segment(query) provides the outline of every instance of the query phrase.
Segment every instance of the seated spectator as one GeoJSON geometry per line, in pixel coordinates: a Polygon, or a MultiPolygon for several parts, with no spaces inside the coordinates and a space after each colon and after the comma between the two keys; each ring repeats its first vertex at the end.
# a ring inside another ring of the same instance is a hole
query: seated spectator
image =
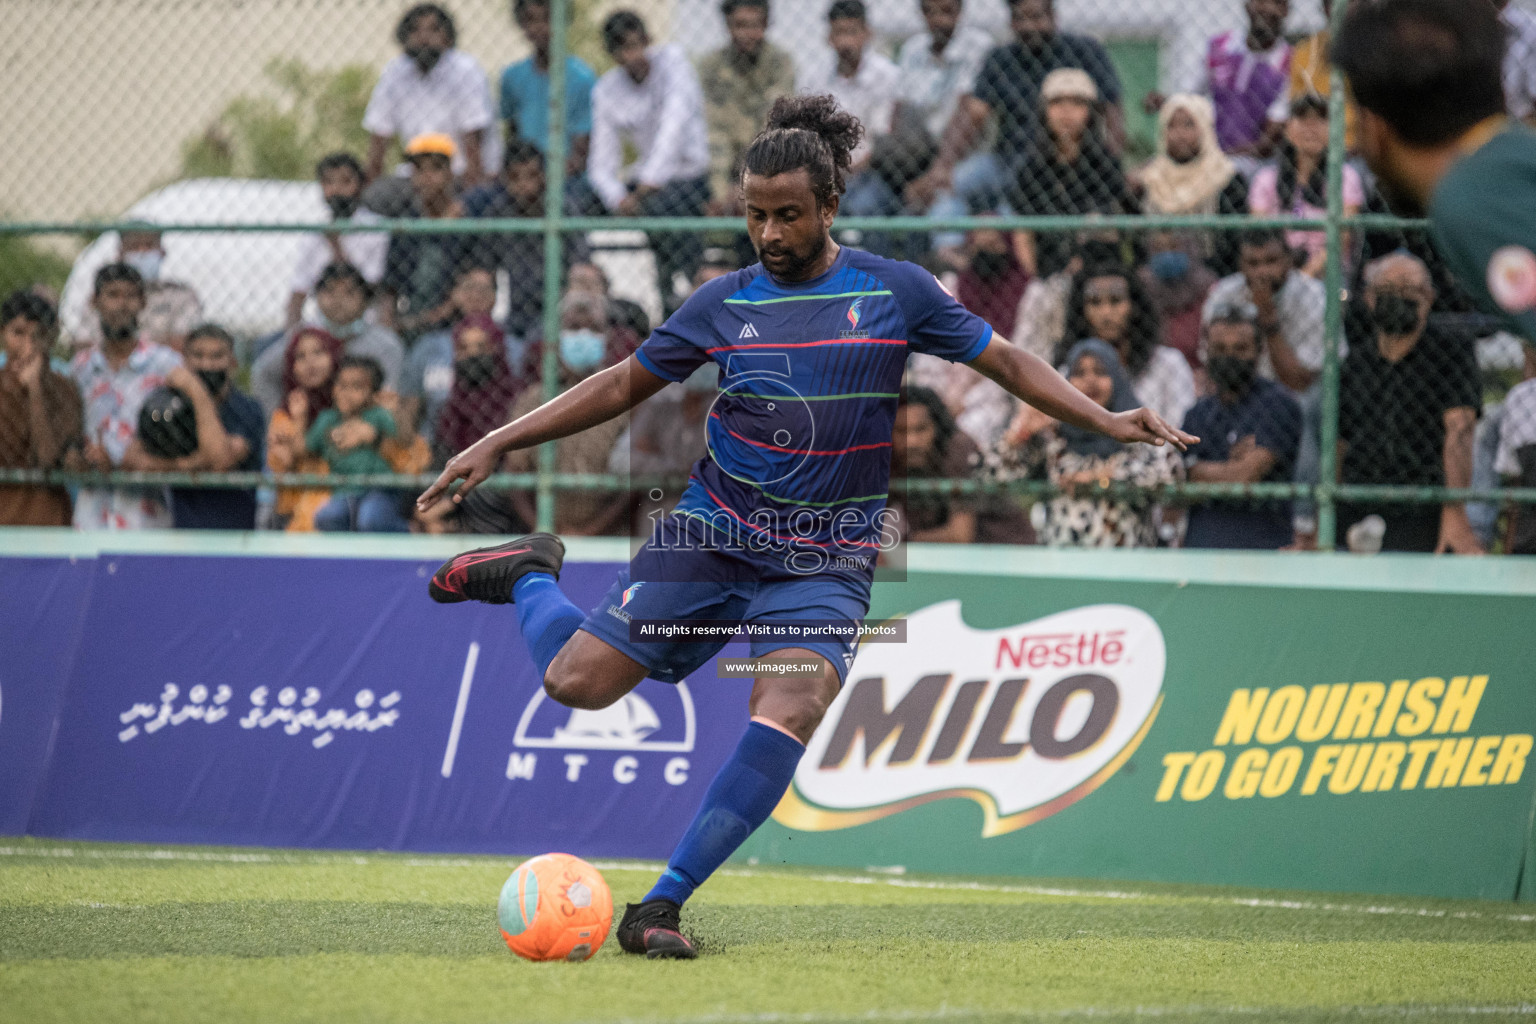
{"type": "MultiPolygon", "coordinates": [[[[420,432],[429,443],[433,442],[439,414],[455,383],[455,356],[454,330],[439,329],[422,336],[411,349],[402,379],[400,391],[401,405],[400,418],[411,430],[420,432]]],[[[465,320],[491,317],[496,298],[496,285],[493,273],[485,267],[471,266],[460,270],[451,297],[456,317],[454,329],[465,320]]],[[[503,353],[520,383],[528,380],[537,369],[526,365],[524,344],[508,339],[503,353]]]]}
{"type": "MultiPolygon", "coordinates": [[[[1206,326],[1204,359],[1215,393],[1199,400],[1184,418],[1183,429],[1201,439],[1184,454],[1188,477],[1192,482],[1238,483],[1292,482],[1302,429],[1301,408],[1283,387],[1256,375],[1261,344],[1255,308],[1248,306],[1221,309],[1206,326]]],[[[1191,508],[1183,546],[1190,548],[1278,549],[1293,541],[1291,502],[1271,500],[1215,500],[1191,508]]]]}
{"type": "MultiPolygon", "coordinates": [[[[127,263],[106,264],[95,274],[91,304],[100,326],[102,340],[74,357],[70,370],[84,402],[84,447],[81,455],[86,468],[107,472],[122,466],[137,432],[140,411],[148,394],[168,383],[171,372],[181,367],[181,358],[174,350],[154,342],[140,332],[139,318],[145,309],[146,289],[142,275],[127,263]]],[[[76,495],[73,524],[79,529],[142,529],[172,526],[163,487],[82,487],[76,495]]],[[[188,392],[203,390],[194,377],[188,392]]]]}
{"type": "MultiPolygon", "coordinates": [[[[422,3],[408,9],[396,27],[395,38],[403,53],[386,64],[370,97],[362,123],[371,136],[366,168],[367,180],[375,183],[380,177],[389,143],[397,139],[402,148],[423,135],[444,135],[454,143],[446,154],[466,190],[494,175],[501,162],[500,138],[496,131],[486,75],[476,59],[458,48],[455,22],[447,10],[434,3],[422,3]]],[[[389,215],[397,215],[407,193],[400,188],[389,189],[389,181],[378,181],[368,196],[369,205],[389,215]]]]}
{"type": "MultiPolygon", "coordinates": [[[[1098,93],[1092,77],[1078,68],[1053,70],[1040,87],[1046,137],[1010,172],[1008,202],[1016,215],[1136,214],[1140,210],[1117,160],[1104,148],[1095,124],[1098,93]]],[[[1075,252],[1071,233],[1054,232],[1039,236],[1029,230],[1013,234],[1018,260],[1032,276],[1047,277],[1062,270],[1075,252]]]]}
{"type": "MultiPolygon", "coordinates": [[[[271,416],[267,437],[268,466],[273,472],[321,474],[328,472],[323,456],[309,453],[305,441],[306,435],[315,418],[331,407],[337,367],[345,356],[342,340],[319,328],[302,326],[283,349],[282,378],[283,400],[271,416]]],[[[314,514],[331,498],[328,490],[313,488],[278,488],[274,508],[279,528],[294,532],[310,532],[315,529],[314,514]]]]}
{"type": "Polygon", "coordinates": [[[1030,279],[1029,273],[1020,263],[1007,235],[996,229],[976,229],[968,235],[966,268],[959,275],[955,296],[966,308],[990,324],[1001,337],[1011,337],[1014,332],[1021,299],[1030,279]]]}
{"type": "MultiPolygon", "coordinates": [[[[403,233],[391,237],[382,286],[383,300],[380,306],[380,321],[409,343],[427,331],[449,324],[452,312],[448,297],[457,268],[473,260],[474,238],[465,235],[403,233]]],[[[412,165],[411,182],[413,197],[403,216],[413,219],[457,220],[466,216],[465,206],[457,193],[449,164],[455,149],[452,140],[442,135],[417,136],[406,148],[406,156],[412,165]]]]}
{"type": "MultiPolygon", "coordinates": [[[[987,32],[973,25],[960,26],[963,0],[921,0],[920,9],[926,30],[907,39],[900,48],[897,61],[900,76],[897,96],[898,122],[908,118],[923,131],[927,143],[934,151],[963,100],[974,92],[978,76],[994,46],[992,38],[987,32]]],[[[911,175],[914,179],[929,169],[924,166],[912,168],[911,175]]]]}
{"type": "MultiPolygon", "coordinates": [[[[217,324],[204,324],[193,329],[187,340],[184,355],[186,366],[202,383],[214,405],[224,436],[224,444],[192,468],[216,472],[259,472],[264,464],[265,415],[257,401],[234,386],[234,376],[238,369],[234,337],[217,324]]],[[[254,489],[172,487],[169,494],[173,523],[177,529],[255,530],[256,526],[256,495],[254,489]]],[[[199,423],[199,450],[203,449],[202,427],[199,423]]]]}
{"type": "MultiPolygon", "coordinates": [[[[1068,302],[1065,337],[1071,347],[1088,338],[1103,341],[1116,350],[1120,365],[1130,376],[1131,384],[1140,404],[1152,409],[1170,423],[1179,423],[1197,398],[1193,372],[1181,353],[1160,343],[1161,332],[1157,314],[1137,275],[1120,264],[1110,263],[1088,267],[1076,277],[1068,302]]],[[[1059,357],[1056,366],[1071,365],[1059,357]]]]}
{"type": "MultiPolygon", "coordinates": [[[[405,355],[404,345],[393,331],[369,320],[367,314],[372,291],[359,269],[347,263],[332,263],[324,269],[317,280],[314,292],[319,315],[315,328],[342,341],[347,355],[366,356],[378,362],[385,373],[385,388],[400,389],[405,355]]],[[[251,375],[251,393],[266,411],[276,410],[286,400],[289,388],[284,382],[285,367],[296,331],[287,344],[271,346],[254,360],[251,375]]]]}
{"type": "MultiPolygon", "coordinates": [[[[165,346],[179,353],[182,349],[188,332],[203,320],[203,308],[200,298],[191,286],[164,276],[166,253],[162,232],[150,226],[124,229],[119,235],[118,260],[136,270],[144,284],[145,296],[144,307],[137,319],[139,333],[153,344],[165,346]]],[[[98,344],[104,339],[99,317],[93,304],[82,315],[79,336],[72,340],[72,347],[76,350],[98,344]]]]}
{"type": "Polygon", "coordinates": [[[453,380],[451,392],[438,412],[433,433],[433,465],[440,467],[452,456],[467,448],[486,434],[510,421],[513,401],[522,388],[507,361],[504,334],[488,315],[469,315],[458,322],[453,331],[453,380]]]}
{"type": "MultiPolygon", "coordinates": [[[[396,432],[394,418],[376,402],[383,382],[383,373],[377,362],[366,357],[346,356],[340,360],[333,385],[331,406],[315,417],[306,434],[305,447],[309,454],[323,457],[331,474],[338,477],[390,473],[395,470],[380,449],[396,432]]],[[[409,528],[398,509],[398,499],[385,490],[346,486],[333,491],[331,498],[314,513],[315,528],[325,532],[405,532],[409,528]]]]}
{"type": "MultiPolygon", "coordinates": [[[[1401,254],[1378,260],[1367,268],[1364,300],[1370,315],[1369,333],[1356,340],[1342,366],[1339,401],[1340,481],[1349,484],[1468,487],[1471,475],[1473,434],[1481,406],[1481,390],[1473,347],[1470,340],[1428,321],[1433,296],[1428,269],[1414,257],[1401,254]]],[[[1454,502],[1438,507],[1410,504],[1339,503],[1337,515],[1339,535],[1367,515],[1378,514],[1386,521],[1382,550],[1477,554],[1484,550],[1473,532],[1463,503],[1454,502]]]]}
{"type": "Polygon", "coordinates": [[[767,112],[777,99],[795,93],[795,61],[786,51],[766,41],[769,12],[769,0],[723,0],[719,7],[729,35],[727,45],[702,57],[698,69],[709,145],[709,213],[714,216],[734,216],[743,213],[736,185],[744,152],[766,123],[767,112]]]}
{"type": "MultiPolygon", "coordinates": [[[[50,470],[64,468],[68,457],[78,458],[82,437],[82,408],[80,394],[74,382],[48,365],[52,338],[57,334],[57,315],[50,302],[28,291],[16,291],[0,303],[0,340],[4,346],[5,364],[0,369],[0,469],[50,470]]],[[[0,526],[69,526],[73,509],[68,492],[62,486],[20,484],[0,486],[0,526]]]]}
{"type": "MultiPolygon", "coordinates": [[[[1139,177],[1145,191],[1143,209],[1148,214],[1174,216],[1245,215],[1248,211],[1248,185],[1235,164],[1220,148],[1215,133],[1213,107],[1207,98],[1190,94],[1177,94],[1166,99],[1159,114],[1159,152],[1141,171],[1139,177]]],[[[1177,232],[1179,247],[1220,276],[1236,271],[1236,248],[1234,232],[1177,232]]]]}
{"type": "MultiPolygon", "coordinates": [[[[488,234],[473,239],[472,265],[506,271],[509,290],[506,330],[520,340],[526,339],[538,326],[544,303],[544,237],[539,232],[488,234]]],[[[530,143],[516,139],[508,145],[505,163],[499,181],[469,194],[463,199],[467,216],[477,218],[539,218],[544,215],[546,182],[544,155],[530,143]]],[[[566,233],[563,238],[564,268],[590,259],[590,250],[583,233],[566,233]]],[[[566,212],[576,212],[572,206],[566,212]]]]}
{"type": "MultiPolygon", "coordinates": [[[[699,80],[681,48],[672,44],[651,46],[645,25],[637,14],[623,9],[608,16],[602,29],[605,48],[618,66],[602,75],[593,91],[593,135],[587,177],[607,211],[620,216],[699,216],[709,198],[709,147],[699,80]],[[626,153],[634,153],[633,161],[626,163],[626,153]]],[[[674,283],[675,276],[692,279],[702,246],[698,234],[652,233],[650,240],[656,260],[659,292],[668,311],[678,304],[674,283]]]]}
{"type": "Polygon", "coordinates": [[[1215,110],[1215,126],[1221,149],[1246,163],[1248,172],[1273,150],[1286,114],[1292,48],[1282,35],[1283,24],[1289,13],[1290,0],[1246,0],[1245,9],[1249,24],[1246,31],[1234,30],[1215,35],[1209,42],[1199,81],[1186,91],[1210,96],[1215,110]]]}
{"type": "MultiPolygon", "coordinates": [[[[1142,444],[1123,445],[1099,433],[1055,421],[1027,405],[997,451],[988,455],[987,475],[1004,481],[1042,473],[1065,492],[1036,507],[1035,527],[1041,543],[1053,546],[1108,547],[1148,547],[1157,545],[1154,501],[1148,496],[1095,496],[1079,493],[1084,489],[1116,482],[1150,488],[1175,480],[1174,464],[1165,449],[1142,444]]],[[[1141,406],[1115,348],[1097,339],[1087,339],[1074,345],[1065,358],[1067,379],[1082,393],[1113,413],[1141,406]]]]}
{"type": "MultiPolygon", "coordinates": [[[[707,454],[706,423],[718,393],[719,366],[710,361],[700,367],[679,385],[669,386],[633,410],[631,429],[615,444],[607,469],[609,473],[672,477],[680,481],[689,475],[696,461],[707,454]]],[[[647,534],[656,518],[675,506],[683,491],[683,484],[643,492],[635,521],[647,534]]]]}
{"type": "Polygon", "coordinates": [[[1145,239],[1149,259],[1138,272],[1138,276],[1163,326],[1163,343],[1183,355],[1195,371],[1201,370],[1202,315],[1207,297],[1218,278],[1205,263],[1192,257],[1176,232],[1149,232],[1145,239]]]}
{"type": "Polygon", "coordinates": [[[906,385],[898,401],[892,437],[892,492],[886,506],[895,517],[893,524],[902,542],[980,543],[1029,543],[1031,536],[1028,525],[1016,502],[1008,495],[949,495],[919,492],[905,493],[901,484],[907,480],[940,479],[965,480],[975,476],[981,460],[977,447],[957,426],[945,404],[934,391],[920,386],[906,385]]]}
{"type": "MultiPolygon", "coordinates": [[[[540,154],[547,155],[549,147],[548,101],[551,35],[549,0],[513,0],[513,18],[534,51],[530,56],[505,68],[500,77],[500,113],[508,142],[519,140],[536,148],[540,154]]],[[[591,95],[597,77],[591,68],[576,55],[566,56],[564,125],[567,151],[566,174],[569,185],[578,184],[586,168],[592,124],[591,95]]]]}
{"type": "MultiPolygon", "coordinates": [[[[1327,98],[1331,95],[1329,48],[1329,26],[1332,16],[1333,0],[1321,0],[1325,25],[1314,34],[1296,45],[1293,50],[1289,79],[1288,100],[1292,103],[1303,96],[1310,95],[1327,98]]],[[[1356,146],[1357,106],[1352,102],[1347,102],[1345,110],[1345,145],[1348,152],[1355,152],[1356,146]]]]}
{"type": "MultiPolygon", "coordinates": [[[[290,297],[286,311],[285,326],[290,329],[299,324],[307,298],[315,289],[323,271],[334,262],[355,266],[370,285],[377,285],[382,278],[389,239],[387,232],[330,232],[306,236],[290,286],[290,297]]],[[[315,167],[324,200],[333,219],[365,224],[380,221],[379,214],[360,205],[364,184],[362,167],[350,153],[338,152],[324,157],[315,167]]]]}
{"type": "MultiPolygon", "coordinates": [[[[561,334],[558,342],[561,390],[565,390],[605,367],[610,325],[607,306],[600,298],[587,293],[570,292],[561,303],[561,334]]],[[[564,491],[556,497],[556,533],[584,536],[627,530],[630,502],[614,500],[614,495],[597,491],[564,491]]],[[[605,473],[614,446],[629,424],[627,414],[556,442],[556,471],[563,473],[605,473]]],[[[501,463],[504,471],[517,473],[534,472],[537,462],[537,449],[529,448],[508,453],[501,463]]],[[[530,491],[513,491],[507,496],[517,517],[526,524],[536,521],[534,495],[530,491]]],[[[541,388],[526,388],[514,403],[509,419],[516,420],[545,402],[541,388]]]]}
{"type": "MultiPolygon", "coordinates": [[[[1536,349],[1527,342],[1524,355],[1524,379],[1508,392],[1502,407],[1493,468],[1507,486],[1536,487],[1536,349]]],[[[1513,554],[1536,554],[1536,512],[1531,505],[1512,504],[1509,509],[1509,518],[1505,540],[1505,552],[1513,554]]]]}
{"type": "MultiPolygon", "coordinates": [[[[1326,99],[1304,95],[1292,104],[1275,164],[1265,166],[1254,175],[1249,197],[1250,211],[1255,215],[1273,217],[1322,218],[1327,212],[1328,106],[1326,99]]],[[[1323,231],[1291,231],[1286,234],[1290,247],[1305,254],[1303,273],[1321,279],[1327,260],[1326,235],[1323,231]]],[[[1351,164],[1344,167],[1344,204],[1346,216],[1359,213],[1366,199],[1361,177],[1351,164]]],[[[1345,235],[1344,250],[1348,252],[1351,245],[1345,235]]]]}
{"type": "Polygon", "coordinates": [[[1208,323],[1218,309],[1252,304],[1256,308],[1261,339],[1259,376],[1277,381],[1297,395],[1307,392],[1319,378],[1324,358],[1324,330],[1325,292],[1320,282],[1297,271],[1284,234],[1270,230],[1245,231],[1239,238],[1239,272],[1217,282],[1207,298],[1201,321],[1208,323]]]}
{"type": "Polygon", "coordinates": [[[1094,82],[1096,96],[1102,101],[1110,151],[1123,150],[1124,124],[1119,77],[1105,47],[1094,38],[1057,31],[1053,0],[1009,0],[1010,22],[1016,41],[989,52],[970,94],[961,99],[944,133],[938,156],[929,170],[908,186],[907,199],[910,206],[921,207],[933,202],[931,213],[941,216],[963,215],[971,209],[996,207],[1009,182],[1010,174],[1040,145],[1043,82],[1055,69],[1072,68],[1084,70],[1094,82]],[[983,153],[966,160],[995,117],[997,129],[995,153],[983,153]]]}
{"type": "Polygon", "coordinates": [[[609,280],[605,272],[593,262],[574,265],[568,275],[567,292],[584,292],[601,298],[607,307],[610,325],[608,363],[613,366],[631,353],[650,335],[651,327],[648,316],[638,303],[612,294],[609,280]]]}

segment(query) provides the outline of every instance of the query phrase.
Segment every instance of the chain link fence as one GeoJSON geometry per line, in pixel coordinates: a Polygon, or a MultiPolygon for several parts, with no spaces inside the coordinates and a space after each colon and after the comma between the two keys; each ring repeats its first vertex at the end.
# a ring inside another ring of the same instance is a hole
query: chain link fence
{"type": "MultiPolygon", "coordinates": [[[[894,405],[892,512],[904,540],[1100,546],[1536,551],[1536,360],[1529,345],[1474,309],[1418,222],[1393,219],[1353,146],[1354,119],[1326,65],[1326,10],[1314,0],[692,0],[631,4],[565,0],[463,0],[440,7],[368,0],[109,0],[39,4],[0,0],[8,17],[6,130],[27,144],[0,171],[0,282],[6,365],[0,372],[0,522],[105,528],[178,527],[634,535],[677,499],[692,464],[710,450],[710,411],[723,383],[712,365],[611,423],[506,459],[500,473],[462,505],[419,515],[409,500],[457,450],[585,377],[623,361],[701,284],[755,263],[737,184],[741,156],[779,96],[830,93],[865,125],[833,235],[841,244],[924,265],[969,309],[1111,410],[1146,405],[1202,439],[1187,454],[1110,442],[1049,420],[967,366],[913,354],[894,405]]],[[[1515,0],[1507,78],[1512,113],[1529,117],[1536,92],[1536,18],[1515,0]]]]}

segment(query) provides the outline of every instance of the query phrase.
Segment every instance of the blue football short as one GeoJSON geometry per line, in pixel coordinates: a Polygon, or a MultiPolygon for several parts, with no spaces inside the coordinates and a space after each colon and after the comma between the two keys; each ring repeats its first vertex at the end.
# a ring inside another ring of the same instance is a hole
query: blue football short
{"type": "MultiPolygon", "coordinates": [[[[857,624],[863,621],[869,609],[870,579],[854,574],[822,573],[804,575],[743,573],[739,556],[709,549],[657,547],[654,538],[645,544],[579,628],[599,638],[646,667],[649,678],[676,684],[718,654],[730,638],[717,641],[676,640],[632,641],[629,620],[727,620],[744,624],[781,622],[857,624]]],[[[841,684],[851,666],[857,642],[853,638],[798,639],[750,637],[750,655],[755,658],[786,648],[807,649],[824,657],[835,667],[841,684]]]]}

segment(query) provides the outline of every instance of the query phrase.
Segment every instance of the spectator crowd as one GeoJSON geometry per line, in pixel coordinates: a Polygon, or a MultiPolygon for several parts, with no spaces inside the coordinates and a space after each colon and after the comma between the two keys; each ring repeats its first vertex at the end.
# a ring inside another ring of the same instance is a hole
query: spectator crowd
{"type": "MultiPolygon", "coordinates": [[[[194,473],[248,471],[329,475],[326,486],[254,488],[0,484],[0,523],[105,529],[180,528],[511,533],[533,527],[532,492],[480,490],[468,502],[419,515],[389,475],[432,471],[487,431],[541,402],[546,344],[553,345],[561,389],[628,357],[653,326],[640,305],[614,295],[590,236],[567,233],[559,259],[559,336],[542,337],[546,266],[542,232],[477,230],[474,221],[543,217],[550,150],[564,153],[563,213],[595,217],[740,215],[739,161],[775,99],[795,93],[831,94],[865,126],[840,209],[853,216],[1059,215],[1076,219],[1071,231],[840,231],[838,241],[924,264],[1001,335],[1053,364],[1084,394],[1113,412],[1145,405],[1202,439],[1188,453],[1125,445],[1049,420],[967,367],[913,355],[897,413],[892,506],[904,537],[926,541],[1280,549],[1310,545],[1317,513],[1307,500],[1246,496],[1178,503],[1157,491],[1171,482],[1317,484],[1328,462],[1342,484],[1536,486],[1536,360],[1528,343],[1504,402],[1490,402],[1478,342],[1498,329],[1479,318],[1421,233],[1346,232],[1346,333],[1339,349],[1338,452],[1322,455],[1325,233],[1285,222],[1324,216],[1329,173],[1327,32],[1288,41],[1289,0],[1240,0],[1245,26],[1210,38],[1199,71],[1174,94],[1130,97],[1103,42],[1059,28],[1052,0],[1010,0],[1006,41],[964,21],[964,0],[919,0],[924,30],[885,53],[862,0],[830,0],[824,60],[800,60],[767,40],[770,0],[721,0],[727,44],[695,61],[627,9],[606,16],[600,38],[613,66],[600,75],[575,55],[565,56],[563,146],[551,147],[549,0],[512,0],[511,15],[533,50],[490,82],[442,5],[411,6],[394,28],[400,52],[383,70],[364,114],[368,152],[328,154],[314,172],[331,217],[361,229],[384,218],[462,222],[439,232],[330,231],[306,237],[291,277],[281,331],[246,343],[205,318],[196,292],[162,274],[164,239],[152,226],[119,234],[117,259],[97,271],[84,327],[62,344],[54,305],[36,288],[0,304],[0,468],[194,473]],[[1048,480],[1056,490],[1038,503],[1003,494],[903,493],[899,479],[1048,480]],[[1107,230],[1099,216],[1264,218],[1234,230],[1107,230]],[[1126,113],[1133,103],[1156,115],[1156,149],[1146,161],[1131,158],[1126,113]]],[[[700,455],[716,378],[710,367],[624,417],[557,444],[557,472],[683,475],[700,455]]],[[[1420,551],[1536,551],[1536,513],[1468,505],[1341,502],[1338,523],[1354,547],[1420,551]]],[[[754,261],[744,234],[653,230],[644,235],[664,315],[703,282],[754,261]]],[[[562,492],[555,527],[568,535],[628,533],[668,499],[658,491],[617,500],[607,492],[562,492]]],[[[1536,18],[1494,0],[1512,29],[1504,79],[1512,116],[1536,117],[1536,18]]],[[[1345,213],[1387,209],[1363,164],[1350,157],[1342,169],[1345,213]]],[[[503,470],[532,472],[535,453],[517,452],[503,470]]]]}

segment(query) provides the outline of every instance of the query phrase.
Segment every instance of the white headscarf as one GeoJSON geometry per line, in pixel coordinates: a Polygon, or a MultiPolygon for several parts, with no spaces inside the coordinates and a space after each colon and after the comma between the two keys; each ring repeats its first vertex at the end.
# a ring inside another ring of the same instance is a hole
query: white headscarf
{"type": "Polygon", "coordinates": [[[1222,151],[1216,136],[1214,110],[1210,99],[1193,94],[1181,93],[1168,97],[1159,114],[1159,153],[1141,172],[1147,194],[1146,212],[1167,215],[1184,215],[1213,214],[1217,212],[1219,195],[1236,173],[1237,167],[1222,151]],[[1201,145],[1199,154],[1187,163],[1180,164],[1168,157],[1166,136],[1169,120],[1181,110],[1193,118],[1200,131],[1201,145]]]}

